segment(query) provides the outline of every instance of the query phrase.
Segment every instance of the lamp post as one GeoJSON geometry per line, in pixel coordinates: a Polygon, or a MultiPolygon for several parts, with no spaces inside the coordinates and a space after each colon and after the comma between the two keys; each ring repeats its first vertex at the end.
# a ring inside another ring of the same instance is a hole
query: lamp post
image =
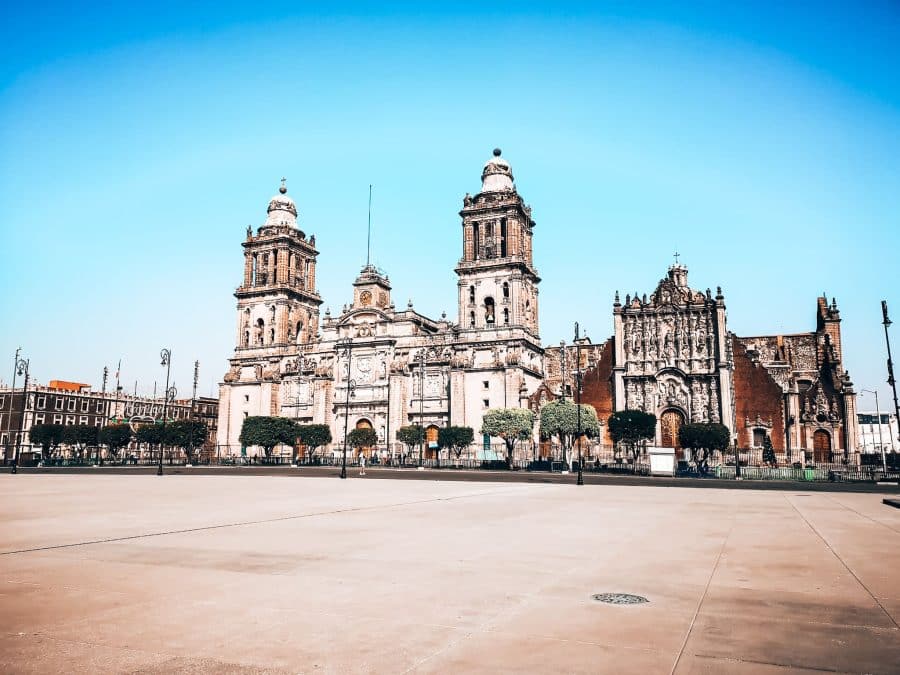
{"type": "MultiPolygon", "coordinates": [[[[12,457],[10,450],[10,439],[12,436],[12,421],[10,415],[9,424],[9,431],[7,437],[4,455],[4,464],[8,461],[11,463],[12,457]]],[[[19,356],[22,347],[18,347],[14,356],[14,365],[12,381],[12,395],[14,399],[16,376],[18,370],[19,356]]]]}
{"type": "Polygon", "coordinates": [[[424,347],[418,352],[418,357],[420,369],[420,389],[419,393],[420,405],[420,432],[419,454],[418,465],[420,468],[423,464],[423,451],[425,439],[424,414],[425,362],[425,349],[424,347]]]}
{"type": "Polygon", "coordinates": [[[895,411],[895,420],[898,426],[898,434],[900,434],[900,403],[898,403],[898,398],[896,386],[896,381],[894,377],[890,343],[888,333],[888,328],[892,323],[888,316],[887,302],[883,300],[882,303],[883,321],[887,351],[888,356],[887,361],[888,378],[887,382],[892,388],[895,411]]]}
{"type": "Polygon", "coordinates": [[[194,416],[194,411],[197,388],[199,369],[199,361],[195,359],[192,395],[189,417],[189,459],[193,452],[194,416]]]}
{"type": "Polygon", "coordinates": [[[583,458],[581,438],[582,429],[581,424],[581,391],[582,387],[580,361],[580,345],[579,324],[575,322],[576,369],[576,390],[577,428],[576,443],[578,443],[578,448],[579,466],[576,485],[584,485],[583,474],[583,458]]]}
{"type": "MultiPolygon", "coordinates": [[[[104,366],[103,373],[101,397],[103,409],[105,410],[105,406],[106,400],[105,396],[108,377],[108,367],[104,366]]],[[[102,450],[98,441],[97,448],[97,465],[102,467],[102,450]]],[[[102,419],[102,426],[105,426],[106,419],[102,419]]]]}
{"type": "MultiPolygon", "coordinates": [[[[567,357],[566,344],[564,340],[560,340],[561,358],[561,401],[565,403],[567,368],[567,357]]],[[[560,441],[561,459],[565,462],[565,446],[562,435],[560,435],[560,441]]],[[[551,443],[550,458],[550,470],[552,474],[552,445],[551,443]]]]}
{"type": "Polygon", "coordinates": [[[887,471],[886,456],[883,443],[883,440],[881,427],[882,427],[880,415],[880,410],[877,391],[864,389],[860,389],[860,393],[870,393],[875,396],[876,406],[876,413],[878,425],[879,440],[879,444],[881,448],[881,452],[883,464],[883,469],[886,474],[887,471]]]}
{"type": "MultiPolygon", "coordinates": [[[[17,433],[11,469],[12,474],[17,474],[17,465],[21,439],[24,432],[24,424],[27,411],[27,393],[29,374],[30,359],[17,359],[16,364],[16,372],[20,375],[24,374],[22,414],[20,420],[18,433],[17,433]]],[[[17,349],[17,356],[19,352],[17,349]]]]}
{"type": "Polygon", "coordinates": [[[162,477],[163,473],[163,444],[164,440],[168,401],[170,392],[169,385],[171,358],[171,350],[167,348],[163,348],[160,353],[161,361],[161,365],[167,367],[166,384],[166,388],[164,394],[163,420],[162,424],[163,436],[160,440],[160,447],[158,468],[157,475],[162,477]]]}
{"type": "Polygon", "coordinates": [[[340,477],[342,480],[347,478],[346,466],[348,427],[350,412],[350,399],[354,394],[356,383],[350,378],[352,362],[352,349],[353,345],[352,338],[348,336],[337,343],[342,353],[347,355],[346,395],[345,402],[345,417],[343,447],[342,452],[342,463],[340,477]]]}

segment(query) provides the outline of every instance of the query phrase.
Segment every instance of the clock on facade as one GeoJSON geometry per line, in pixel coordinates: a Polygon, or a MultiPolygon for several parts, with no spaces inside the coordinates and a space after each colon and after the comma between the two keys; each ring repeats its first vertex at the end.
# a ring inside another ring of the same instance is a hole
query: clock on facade
{"type": "Polygon", "coordinates": [[[360,301],[362,305],[367,306],[371,304],[372,300],[372,295],[370,291],[365,290],[360,293],[360,301]]]}

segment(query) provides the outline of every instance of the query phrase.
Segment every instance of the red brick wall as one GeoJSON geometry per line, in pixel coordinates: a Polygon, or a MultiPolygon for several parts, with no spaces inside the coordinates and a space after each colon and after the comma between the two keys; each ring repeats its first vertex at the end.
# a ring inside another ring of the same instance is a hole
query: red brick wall
{"type": "Polygon", "coordinates": [[[784,422],[784,406],[782,389],[763,366],[755,363],[748,357],[747,352],[739,338],[732,337],[734,369],[735,424],[738,435],[738,443],[740,447],[749,447],[752,443],[752,428],[746,428],[746,417],[755,420],[758,416],[766,421],[771,420],[773,427],[768,430],[774,449],[781,451],[785,450],[784,422]]]}
{"type": "Polygon", "coordinates": [[[583,377],[583,384],[582,403],[589,404],[595,408],[598,418],[602,423],[603,436],[601,440],[605,444],[612,444],[607,432],[606,421],[610,414],[614,411],[613,402],[613,388],[612,373],[615,350],[615,338],[609,338],[604,346],[602,354],[596,366],[585,373],[583,377]]]}

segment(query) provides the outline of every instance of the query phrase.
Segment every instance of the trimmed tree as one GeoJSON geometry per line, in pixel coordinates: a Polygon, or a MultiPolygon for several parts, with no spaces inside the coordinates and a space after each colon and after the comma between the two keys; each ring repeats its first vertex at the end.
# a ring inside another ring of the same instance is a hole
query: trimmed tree
{"type": "Polygon", "coordinates": [[[263,448],[266,458],[270,458],[274,447],[281,444],[293,446],[297,435],[295,422],[285,417],[251,416],[244,420],[239,440],[244,446],[258,446],[263,448]]]}
{"type": "Polygon", "coordinates": [[[438,429],[438,446],[454,452],[458,464],[462,451],[472,443],[474,439],[474,431],[471,427],[457,426],[451,426],[438,429]]]}
{"type": "Polygon", "coordinates": [[[159,446],[160,453],[162,453],[162,446],[165,441],[165,434],[162,424],[150,423],[138,427],[134,434],[135,440],[139,443],[145,443],[151,452],[151,460],[152,458],[152,446],[155,445],[159,446]]]}
{"type": "Polygon", "coordinates": [[[307,447],[307,460],[311,461],[315,454],[317,448],[332,442],[332,437],[330,429],[326,424],[310,424],[308,425],[297,425],[297,432],[298,442],[307,447]]]}
{"type": "Polygon", "coordinates": [[[515,445],[517,441],[526,440],[531,437],[534,424],[534,415],[532,411],[522,408],[499,408],[486,411],[483,417],[481,433],[502,438],[506,446],[507,454],[506,460],[508,469],[512,469],[512,462],[515,445]]]}
{"type": "Polygon", "coordinates": [[[75,451],[79,459],[83,459],[85,450],[89,446],[96,446],[98,442],[98,427],[94,426],[79,425],[73,426],[65,426],[63,434],[63,442],[71,446],[75,451]]]}
{"type": "Polygon", "coordinates": [[[166,443],[184,449],[187,463],[192,465],[194,451],[205,443],[208,432],[205,422],[198,420],[181,419],[168,424],[166,428],[166,443]]]}
{"type": "Polygon", "coordinates": [[[356,428],[349,432],[347,439],[348,444],[359,452],[364,448],[374,446],[377,442],[377,434],[375,430],[370,428],[356,428]]]}
{"type": "Polygon", "coordinates": [[[763,462],[768,465],[773,467],[777,465],[777,460],[774,448],[772,444],[770,436],[766,433],[763,444],[763,462]]]}
{"type": "Polygon", "coordinates": [[[404,444],[407,448],[409,454],[413,454],[415,448],[424,442],[425,435],[425,431],[423,426],[416,424],[404,426],[397,429],[396,436],[397,440],[404,444]]]}
{"type": "MultiPolygon", "coordinates": [[[[571,448],[578,436],[578,405],[572,401],[565,399],[560,399],[549,402],[540,409],[540,431],[541,437],[548,440],[555,436],[563,449],[563,461],[567,462],[567,450],[571,448]]],[[[591,438],[598,436],[601,432],[595,408],[587,404],[581,404],[581,433],[591,438]]]]}
{"type": "Polygon", "coordinates": [[[638,410],[624,410],[613,413],[608,419],[607,427],[610,437],[616,446],[624,445],[631,453],[633,458],[637,458],[639,444],[643,442],[654,438],[656,430],[656,415],[638,410]]]}
{"type": "Polygon", "coordinates": [[[730,445],[730,432],[726,426],[718,423],[693,423],[682,425],[679,431],[679,442],[683,448],[692,449],[699,472],[704,475],[708,470],[708,459],[711,452],[716,450],[723,451],[730,445]]]}
{"type": "Polygon", "coordinates": [[[32,426],[29,436],[32,442],[40,445],[42,449],[42,458],[53,457],[53,451],[63,440],[65,427],[60,424],[40,424],[32,426]]]}
{"type": "Polygon", "coordinates": [[[119,451],[131,442],[133,435],[131,428],[128,424],[117,424],[115,425],[109,425],[101,428],[98,434],[98,441],[102,444],[106,446],[111,457],[117,461],[119,451]]]}

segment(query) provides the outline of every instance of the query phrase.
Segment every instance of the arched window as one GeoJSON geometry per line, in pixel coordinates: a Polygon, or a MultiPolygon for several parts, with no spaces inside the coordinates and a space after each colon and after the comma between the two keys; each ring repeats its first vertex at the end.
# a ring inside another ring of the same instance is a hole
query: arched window
{"type": "Polygon", "coordinates": [[[301,321],[297,321],[296,326],[296,335],[298,340],[300,340],[303,327],[303,324],[302,319],[301,321]]]}
{"type": "Polygon", "coordinates": [[[765,429],[758,428],[753,430],[753,447],[763,447],[765,442],[766,434],[765,429]]]}
{"type": "Polygon", "coordinates": [[[469,326],[470,328],[474,328],[476,324],[475,313],[474,311],[469,313],[469,326]]]}
{"type": "Polygon", "coordinates": [[[475,302],[475,286],[473,285],[469,287],[469,303],[474,304],[475,302]]]}
{"type": "Polygon", "coordinates": [[[509,290],[509,284],[508,282],[504,282],[502,286],[502,291],[504,300],[508,300],[510,291],[509,290]]]}
{"type": "Polygon", "coordinates": [[[248,348],[250,339],[250,334],[249,330],[244,331],[243,346],[248,348]]]}
{"type": "Polygon", "coordinates": [[[505,218],[502,218],[500,225],[500,234],[501,238],[500,245],[500,257],[507,257],[507,222],[505,218]]]}
{"type": "Polygon", "coordinates": [[[509,323],[509,309],[507,308],[503,308],[504,325],[508,325],[509,323]]]}
{"type": "Polygon", "coordinates": [[[275,341],[275,331],[273,327],[271,330],[270,328],[270,343],[274,343],[275,341]]]}
{"type": "Polygon", "coordinates": [[[485,321],[488,326],[493,326],[495,323],[495,305],[494,301],[492,297],[486,297],[484,302],[485,310],[485,321]]]}

